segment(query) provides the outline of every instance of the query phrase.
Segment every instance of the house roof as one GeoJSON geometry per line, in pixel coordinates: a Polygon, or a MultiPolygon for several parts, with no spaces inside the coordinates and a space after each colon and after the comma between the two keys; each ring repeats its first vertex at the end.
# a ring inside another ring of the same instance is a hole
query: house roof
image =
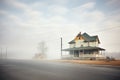
{"type": "MultiPolygon", "coordinates": [[[[81,34],[81,32],[76,36],[78,37],[82,36],[86,42],[90,42],[95,41],[98,39],[98,43],[100,43],[98,36],[91,36],[86,33],[81,34]]],[[[68,43],[70,44],[75,43],[75,40],[73,40],[68,43]]]]}
{"type": "Polygon", "coordinates": [[[87,41],[96,41],[97,38],[99,43],[100,42],[97,35],[95,36],[91,36],[86,33],[82,34],[82,35],[86,42],[87,41]]]}
{"type": "Polygon", "coordinates": [[[75,43],[75,40],[73,40],[68,43],[70,44],[75,43]]]}
{"type": "Polygon", "coordinates": [[[86,47],[77,47],[64,49],[61,51],[66,51],[79,50],[105,50],[105,49],[98,47],[93,47],[90,46],[86,47]]]}

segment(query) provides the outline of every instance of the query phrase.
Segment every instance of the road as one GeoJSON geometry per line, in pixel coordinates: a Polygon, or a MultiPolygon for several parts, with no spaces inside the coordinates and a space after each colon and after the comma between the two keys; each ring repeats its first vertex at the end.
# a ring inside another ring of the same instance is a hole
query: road
{"type": "Polygon", "coordinates": [[[0,80],[120,80],[120,67],[101,66],[97,65],[78,64],[68,63],[55,62],[49,61],[32,60],[0,60],[0,80]]]}

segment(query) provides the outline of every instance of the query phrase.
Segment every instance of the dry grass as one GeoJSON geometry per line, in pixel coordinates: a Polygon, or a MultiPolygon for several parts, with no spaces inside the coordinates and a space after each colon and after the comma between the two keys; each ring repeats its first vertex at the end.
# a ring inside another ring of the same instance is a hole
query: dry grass
{"type": "Polygon", "coordinates": [[[98,61],[86,60],[55,60],[53,61],[66,62],[72,63],[85,64],[89,64],[102,65],[109,65],[116,66],[120,66],[120,60],[110,61],[98,61]]]}

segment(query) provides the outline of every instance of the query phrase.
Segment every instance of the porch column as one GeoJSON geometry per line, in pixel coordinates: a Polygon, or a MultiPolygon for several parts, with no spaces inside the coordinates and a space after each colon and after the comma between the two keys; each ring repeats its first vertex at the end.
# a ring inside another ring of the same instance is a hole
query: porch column
{"type": "Polygon", "coordinates": [[[95,57],[99,57],[100,53],[99,48],[98,50],[98,54],[96,55],[99,55],[95,57]]]}
{"type": "Polygon", "coordinates": [[[84,48],[83,50],[83,60],[85,56],[84,52],[84,48]]]}
{"type": "Polygon", "coordinates": [[[101,56],[102,54],[102,49],[101,51],[101,56]]]}
{"type": "Polygon", "coordinates": [[[84,53],[84,48],[83,50],[83,55],[84,53]]]}
{"type": "Polygon", "coordinates": [[[74,56],[74,49],[73,51],[73,58],[74,56]]]}
{"type": "Polygon", "coordinates": [[[102,50],[102,55],[105,56],[105,52],[106,51],[102,50]]]}

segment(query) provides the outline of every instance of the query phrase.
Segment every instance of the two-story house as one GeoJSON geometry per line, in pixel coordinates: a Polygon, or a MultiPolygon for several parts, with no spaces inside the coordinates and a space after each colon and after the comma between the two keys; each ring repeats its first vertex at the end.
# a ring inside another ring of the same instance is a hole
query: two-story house
{"type": "Polygon", "coordinates": [[[73,40],[69,42],[69,48],[65,49],[62,50],[65,51],[69,51],[69,54],[72,59],[99,59],[104,58],[103,51],[105,51],[105,49],[99,47],[100,41],[98,37],[99,36],[91,36],[86,33],[81,34],[81,31],[73,40]]]}

